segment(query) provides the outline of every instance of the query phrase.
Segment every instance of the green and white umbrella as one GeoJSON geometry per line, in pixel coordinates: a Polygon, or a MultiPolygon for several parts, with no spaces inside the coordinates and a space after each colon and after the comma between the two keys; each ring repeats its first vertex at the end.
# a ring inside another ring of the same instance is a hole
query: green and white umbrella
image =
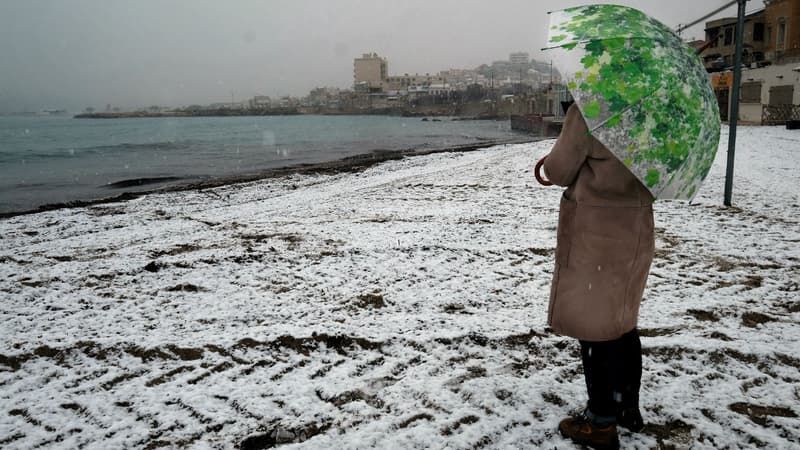
{"type": "Polygon", "coordinates": [[[635,9],[613,5],[588,5],[550,13],[549,48],[553,57],[592,134],[615,154],[658,199],[692,199],[709,171],[715,157],[720,135],[720,118],[718,106],[708,75],[695,51],[667,26],[635,9]]]}

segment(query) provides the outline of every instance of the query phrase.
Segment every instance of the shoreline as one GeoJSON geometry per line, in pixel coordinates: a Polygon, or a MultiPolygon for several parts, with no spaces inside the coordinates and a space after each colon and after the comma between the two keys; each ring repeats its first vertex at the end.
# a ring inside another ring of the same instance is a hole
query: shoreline
{"type": "Polygon", "coordinates": [[[142,118],[203,117],[236,117],[317,115],[322,116],[361,116],[432,117],[450,117],[463,120],[507,120],[510,115],[520,113],[516,109],[494,103],[492,107],[484,101],[464,101],[456,103],[421,104],[419,105],[403,104],[376,106],[347,106],[331,108],[324,106],[317,106],[243,107],[239,108],[225,107],[191,107],[175,109],[158,109],[127,111],[88,111],[72,114],[73,119],[119,119],[142,118]]]}
{"type": "Polygon", "coordinates": [[[288,108],[279,110],[238,110],[222,109],[191,111],[174,111],[152,112],[145,111],[80,113],[72,116],[73,119],[101,119],[105,120],[122,119],[153,118],[182,118],[205,117],[255,117],[278,116],[382,116],[416,118],[437,118],[450,117],[452,121],[487,120],[503,121],[509,119],[509,114],[493,113],[483,113],[468,115],[458,114],[452,111],[438,110],[414,111],[391,108],[370,110],[332,111],[306,111],[288,108]]]}
{"type": "MultiPolygon", "coordinates": [[[[373,150],[367,153],[316,163],[305,163],[262,170],[257,172],[217,177],[200,181],[189,181],[182,183],[173,178],[178,184],[139,191],[128,191],[109,197],[87,200],[78,200],[40,205],[32,209],[17,211],[0,212],[0,220],[62,209],[72,209],[108,203],[122,202],[136,199],[146,195],[196,190],[200,191],[223,186],[239,184],[294,175],[331,174],[349,172],[359,172],[380,163],[409,157],[448,152],[470,152],[495,146],[536,142],[552,138],[540,136],[530,136],[515,139],[495,140],[463,145],[429,149],[373,150]]],[[[121,180],[113,184],[125,187],[152,184],[152,179],[143,179],[121,180]]]]}

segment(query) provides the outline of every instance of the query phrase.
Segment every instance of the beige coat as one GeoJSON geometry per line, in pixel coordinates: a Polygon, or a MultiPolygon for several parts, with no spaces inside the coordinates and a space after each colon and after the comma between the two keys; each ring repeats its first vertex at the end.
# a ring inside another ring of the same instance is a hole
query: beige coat
{"type": "Polygon", "coordinates": [[[606,147],[588,133],[586,124],[578,108],[572,104],[567,113],[562,132],[544,164],[545,175],[556,185],[567,186],[560,205],[555,266],[547,321],[557,333],[588,341],[605,341],[615,339],[637,326],[639,308],[654,252],[654,227],[652,211],[653,196],[606,147]]]}

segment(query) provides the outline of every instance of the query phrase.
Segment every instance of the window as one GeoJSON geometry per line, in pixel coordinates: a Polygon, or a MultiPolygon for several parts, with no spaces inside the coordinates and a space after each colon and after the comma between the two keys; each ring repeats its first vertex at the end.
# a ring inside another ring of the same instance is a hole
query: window
{"type": "Polygon", "coordinates": [[[793,100],[794,89],[794,85],[785,85],[781,86],[774,86],[770,88],[769,105],[781,105],[786,104],[791,105],[793,100]]]}
{"type": "Polygon", "coordinates": [[[782,17],[778,19],[777,32],[777,50],[785,50],[786,30],[786,19],[782,17]]]}
{"type": "Polygon", "coordinates": [[[729,46],[733,44],[733,28],[729,27],[725,29],[724,34],[724,44],[725,46],[729,46]]]}
{"type": "Polygon", "coordinates": [[[707,30],[707,34],[706,39],[707,41],[711,41],[711,43],[710,47],[713,48],[718,46],[721,35],[720,29],[714,29],[710,30],[707,30]]]}
{"type": "Polygon", "coordinates": [[[765,29],[765,24],[763,23],[755,23],[753,26],[753,41],[758,42],[762,42],[764,41],[765,29]]]}
{"type": "Polygon", "coordinates": [[[761,82],[746,82],[741,85],[740,96],[742,103],[761,103],[761,82]]]}

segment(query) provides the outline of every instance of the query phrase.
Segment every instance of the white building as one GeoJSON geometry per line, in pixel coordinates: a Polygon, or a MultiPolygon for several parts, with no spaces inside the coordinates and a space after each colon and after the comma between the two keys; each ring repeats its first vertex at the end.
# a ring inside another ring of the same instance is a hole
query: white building
{"type": "Polygon", "coordinates": [[[510,54],[509,60],[512,64],[517,65],[526,65],[530,64],[530,57],[529,53],[525,52],[516,52],[510,54]]]}
{"type": "Polygon", "coordinates": [[[259,95],[252,98],[249,102],[249,106],[253,109],[270,108],[272,104],[270,97],[261,95],[259,95]]]}
{"type": "Polygon", "coordinates": [[[792,64],[769,66],[757,69],[743,70],[742,74],[739,111],[739,120],[751,123],[770,123],[775,114],[786,114],[794,110],[796,115],[800,114],[800,61],[792,64]]]}

